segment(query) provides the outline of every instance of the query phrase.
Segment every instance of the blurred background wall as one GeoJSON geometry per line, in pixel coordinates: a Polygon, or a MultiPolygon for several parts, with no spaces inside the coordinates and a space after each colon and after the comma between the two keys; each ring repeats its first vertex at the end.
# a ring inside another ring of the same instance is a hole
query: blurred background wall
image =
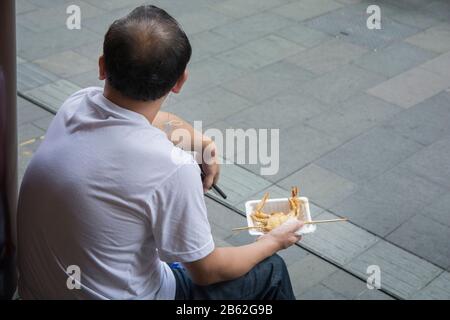
{"type": "Polygon", "coordinates": [[[15,257],[15,227],[15,218],[17,199],[17,144],[16,121],[16,52],[15,29],[15,5],[14,0],[1,0],[0,3],[0,299],[9,299],[13,295],[16,284],[15,257]]]}

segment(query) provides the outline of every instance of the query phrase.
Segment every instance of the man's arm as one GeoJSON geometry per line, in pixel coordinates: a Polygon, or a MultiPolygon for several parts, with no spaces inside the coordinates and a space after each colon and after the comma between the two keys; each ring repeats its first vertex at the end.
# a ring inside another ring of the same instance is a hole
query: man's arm
{"type": "Polygon", "coordinates": [[[194,151],[194,146],[201,146],[203,149],[213,142],[210,138],[204,135],[200,132],[194,129],[191,124],[174,114],[167,112],[159,111],[154,120],[152,125],[164,131],[166,124],[170,122],[172,126],[172,132],[166,132],[168,134],[168,138],[175,144],[179,145],[183,149],[189,151],[194,151]],[[180,132],[181,134],[183,129],[190,136],[186,138],[180,137],[180,132]],[[182,129],[177,133],[173,133],[173,131],[177,129],[182,129]]]}
{"type": "Polygon", "coordinates": [[[201,166],[205,175],[203,181],[204,192],[206,192],[219,180],[220,168],[218,164],[216,147],[212,139],[195,130],[190,124],[181,118],[171,113],[159,111],[152,124],[156,127],[166,132],[170,141],[187,151],[197,151],[202,155],[201,160],[201,166]],[[169,133],[164,129],[169,122],[172,129],[169,133]],[[195,150],[196,147],[201,150],[195,150]]]}
{"type": "Polygon", "coordinates": [[[278,251],[286,248],[294,244],[302,238],[294,233],[303,226],[301,221],[292,219],[269,233],[262,236],[255,242],[251,244],[238,247],[215,248],[213,252],[204,258],[194,262],[184,264],[190,275],[194,283],[201,285],[208,285],[237,278],[244,275],[248,272],[260,262],[269,257],[278,251]]]}

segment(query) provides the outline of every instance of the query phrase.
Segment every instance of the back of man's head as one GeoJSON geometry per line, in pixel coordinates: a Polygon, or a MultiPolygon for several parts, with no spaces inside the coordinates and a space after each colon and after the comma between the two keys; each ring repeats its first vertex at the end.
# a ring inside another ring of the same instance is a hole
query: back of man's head
{"type": "Polygon", "coordinates": [[[150,101],[156,100],[168,94],[183,74],[190,59],[192,50],[188,38],[175,19],[163,10],[154,6],[147,5],[136,8],[128,15],[115,21],[110,27],[105,36],[103,49],[105,65],[106,77],[109,85],[123,95],[134,100],[150,101]]]}

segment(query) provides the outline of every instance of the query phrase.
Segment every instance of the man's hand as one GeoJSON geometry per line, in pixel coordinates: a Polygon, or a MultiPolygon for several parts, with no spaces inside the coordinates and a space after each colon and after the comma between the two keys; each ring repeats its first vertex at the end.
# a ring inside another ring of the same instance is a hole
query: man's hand
{"type": "Polygon", "coordinates": [[[205,193],[212,188],[213,185],[217,183],[220,173],[220,167],[217,160],[217,155],[215,143],[210,140],[206,140],[203,146],[202,154],[203,153],[202,161],[200,165],[202,169],[203,173],[203,188],[205,193]]]}
{"type": "Polygon", "coordinates": [[[238,247],[231,247],[215,248],[213,252],[204,258],[190,263],[183,263],[194,282],[199,285],[206,285],[234,279],[244,275],[260,262],[266,258],[271,256],[278,251],[286,248],[292,245],[302,238],[294,233],[303,226],[303,222],[296,219],[291,219],[268,233],[260,237],[257,241],[250,244],[238,247]]]}
{"type": "Polygon", "coordinates": [[[203,187],[205,194],[215,184],[216,184],[219,178],[220,168],[217,159],[217,151],[214,142],[208,137],[204,136],[201,132],[197,132],[191,125],[179,117],[173,114],[161,111],[159,111],[152,124],[164,131],[167,135],[169,140],[184,150],[189,151],[195,151],[200,153],[196,148],[201,145],[202,148],[201,153],[201,158],[196,160],[200,163],[203,175],[203,187]],[[170,130],[166,130],[167,123],[171,123],[170,130]],[[184,139],[183,134],[189,135],[184,139]],[[177,134],[173,135],[175,131],[177,134]]]}
{"type": "Polygon", "coordinates": [[[295,233],[305,224],[303,222],[297,219],[291,218],[281,225],[268,233],[258,238],[258,241],[272,241],[277,244],[279,250],[285,249],[291,246],[301,240],[301,236],[295,233]]]}

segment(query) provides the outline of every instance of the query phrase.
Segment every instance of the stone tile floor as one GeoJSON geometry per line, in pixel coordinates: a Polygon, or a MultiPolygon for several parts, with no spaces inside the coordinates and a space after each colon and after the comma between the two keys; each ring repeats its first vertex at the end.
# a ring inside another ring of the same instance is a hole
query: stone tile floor
{"type": "MultiPolygon", "coordinates": [[[[285,196],[291,185],[298,185],[313,204],[313,214],[320,217],[349,216],[352,222],[345,226],[321,226],[316,233],[283,254],[289,265],[297,296],[303,299],[329,299],[388,298],[382,292],[366,290],[365,283],[354,276],[365,278],[368,264],[379,264],[382,272],[382,288],[398,298],[450,298],[449,272],[450,268],[450,51],[450,3],[445,0],[376,0],[381,9],[382,30],[366,29],[366,7],[374,1],[358,0],[189,0],[157,0],[148,2],[165,8],[181,22],[192,41],[194,53],[190,68],[191,77],[183,93],[170,99],[165,108],[192,120],[204,120],[204,128],[280,128],[280,171],[274,176],[261,176],[259,165],[225,165],[220,183],[229,195],[229,203],[241,209],[245,200],[260,197],[266,189],[274,196],[285,196]]],[[[38,106],[55,111],[68,95],[82,87],[102,84],[97,78],[96,66],[104,33],[110,23],[144,0],[17,0],[18,63],[18,90],[27,100],[19,98],[19,166],[21,178],[31,156],[38,146],[53,116],[38,106]],[[78,4],[82,11],[82,30],[68,30],[65,26],[67,4],[78,4]]],[[[208,200],[213,228],[218,244],[237,244],[253,240],[245,234],[232,235],[229,229],[244,222],[238,214],[208,200]]]]}

